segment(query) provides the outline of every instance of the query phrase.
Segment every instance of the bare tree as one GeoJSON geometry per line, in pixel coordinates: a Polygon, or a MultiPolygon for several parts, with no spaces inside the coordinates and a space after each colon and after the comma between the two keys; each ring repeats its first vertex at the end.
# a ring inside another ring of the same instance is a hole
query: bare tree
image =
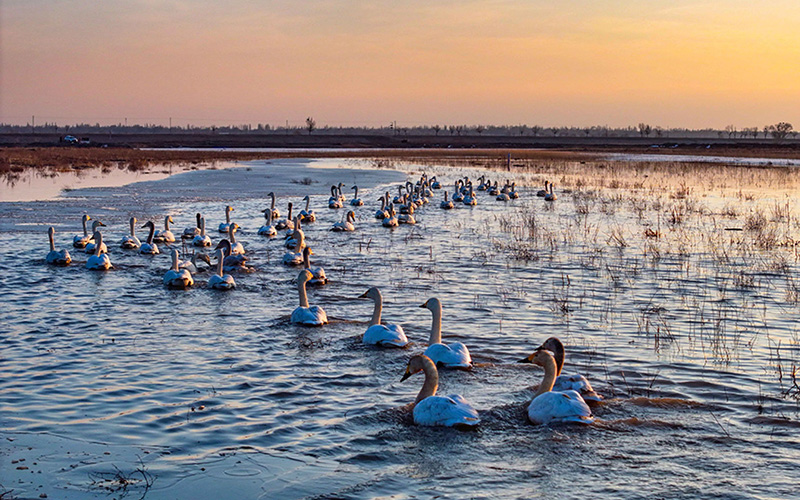
{"type": "Polygon", "coordinates": [[[487,129],[482,125],[478,125],[475,130],[479,135],[483,135],[481,134],[487,129]]]}
{"type": "Polygon", "coordinates": [[[438,136],[438,135],[441,130],[441,126],[437,124],[438,125],[434,125],[432,128],[435,133],[436,136],[438,136]]]}
{"type": "Polygon", "coordinates": [[[652,130],[652,127],[648,124],[643,123],[639,123],[638,126],[639,134],[643,137],[647,137],[651,134],[652,130]]]}
{"type": "Polygon", "coordinates": [[[543,129],[541,126],[535,125],[530,127],[531,133],[533,137],[537,137],[539,133],[541,133],[543,129]]]}
{"type": "Polygon", "coordinates": [[[786,138],[793,129],[793,127],[790,123],[786,122],[780,122],[776,124],[768,126],[769,132],[776,140],[782,140],[786,138]]]}
{"type": "Polygon", "coordinates": [[[730,138],[736,135],[737,129],[734,125],[729,125],[725,127],[725,131],[727,132],[729,138],[730,138]]]}
{"type": "Polygon", "coordinates": [[[310,135],[316,128],[316,121],[311,117],[307,117],[306,122],[306,128],[309,134],[310,135]]]}

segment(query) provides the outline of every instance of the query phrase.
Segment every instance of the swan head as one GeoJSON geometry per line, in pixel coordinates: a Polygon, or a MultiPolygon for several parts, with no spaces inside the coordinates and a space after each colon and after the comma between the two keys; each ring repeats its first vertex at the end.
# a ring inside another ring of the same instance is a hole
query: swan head
{"type": "Polygon", "coordinates": [[[220,241],[215,248],[217,250],[221,250],[226,255],[230,254],[232,246],[229,240],[227,239],[221,239],[220,241]]]}
{"type": "Polygon", "coordinates": [[[546,350],[551,352],[555,355],[557,355],[564,352],[564,347],[562,342],[556,337],[550,337],[536,349],[538,350],[546,350]]]}
{"type": "Polygon", "coordinates": [[[240,228],[240,227],[237,223],[233,222],[232,222],[229,227],[229,232],[233,233],[234,232],[240,228]]]}
{"type": "Polygon", "coordinates": [[[535,364],[544,367],[548,364],[552,363],[555,368],[555,361],[552,353],[549,351],[540,347],[528,356],[518,361],[518,363],[522,363],[535,364]]]}
{"type": "Polygon", "coordinates": [[[198,253],[200,254],[195,254],[197,259],[199,259],[206,262],[206,263],[210,265],[211,263],[210,257],[207,254],[203,253],[198,253]]]}
{"type": "Polygon", "coordinates": [[[100,221],[99,220],[95,220],[92,225],[92,228],[93,232],[96,232],[98,227],[105,227],[106,225],[100,221]]]}
{"type": "Polygon", "coordinates": [[[431,298],[424,303],[419,306],[421,308],[426,308],[432,311],[441,310],[442,306],[441,301],[437,298],[431,298]]]}
{"type": "Polygon", "coordinates": [[[406,371],[401,379],[401,382],[406,380],[411,376],[424,370],[426,366],[435,368],[435,366],[431,359],[423,354],[419,354],[412,357],[409,361],[407,365],[406,371]]]}
{"type": "Polygon", "coordinates": [[[50,226],[48,229],[48,235],[51,237],[53,237],[55,233],[55,231],[54,227],[50,226]]]}
{"type": "Polygon", "coordinates": [[[357,298],[368,298],[376,301],[381,299],[382,297],[380,290],[376,287],[371,287],[365,292],[357,298]]]}
{"type": "Polygon", "coordinates": [[[305,269],[304,269],[300,271],[300,272],[297,279],[298,284],[302,284],[306,283],[311,280],[313,276],[311,272],[305,269]]]}
{"type": "Polygon", "coordinates": [[[84,214],[82,217],[82,222],[85,223],[92,219],[91,218],[88,214],[84,214]]]}
{"type": "Polygon", "coordinates": [[[165,223],[174,223],[174,221],[170,215],[167,215],[165,218],[165,223]]]}
{"type": "Polygon", "coordinates": [[[228,205],[225,209],[226,214],[231,212],[235,210],[234,209],[233,207],[228,205]]]}
{"type": "Polygon", "coordinates": [[[224,260],[224,250],[220,248],[219,250],[218,248],[214,254],[214,258],[220,261],[224,260]]]}
{"type": "Polygon", "coordinates": [[[153,222],[152,221],[148,221],[141,227],[144,228],[154,228],[155,226],[153,222]]]}

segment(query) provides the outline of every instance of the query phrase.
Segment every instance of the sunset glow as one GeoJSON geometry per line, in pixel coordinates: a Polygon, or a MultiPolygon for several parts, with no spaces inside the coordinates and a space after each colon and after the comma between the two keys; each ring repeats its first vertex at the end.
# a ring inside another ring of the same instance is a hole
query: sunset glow
{"type": "Polygon", "coordinates": [[[211,1],[109,0],[102,2],[23,0],[4,0],[0,7],[0,123],[27,123],[34,114],[37,122],[164,123],[171,117],[177,126],[240,123],[300,124],[310,115],[321,125],[381,126],[395,120],[402,125],[442,123],[529,124],[548,126],[634,125],[642,120],[665,127],[761,126],[781,120],[795,121],[800,105],[800,3],[788,0],[759,3],[739,1],[679,1],[663,3],[632,1],[577,1],[551,2],[527,0],[370,2],[342,1],[211,1]]]}

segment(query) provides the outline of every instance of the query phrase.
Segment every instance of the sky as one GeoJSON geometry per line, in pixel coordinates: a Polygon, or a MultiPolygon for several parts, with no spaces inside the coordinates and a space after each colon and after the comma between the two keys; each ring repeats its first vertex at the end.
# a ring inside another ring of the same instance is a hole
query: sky
{"type": "Polygon", "coordinates": [[[800,122],[800,2],[789,0],[762,2],[731,0],[685,1],[605,0],[109,0],[0,0],[0,122],[26,124],[35,116],[36,123],[148,123],[180,125],[241,124],[301,125],[309,115],[321,126],[384,126],[395,120],[399,126],[463,124],[626,127],[643,122],[662,127],[713,128],[762,126],[780,121],[800,122]]]}

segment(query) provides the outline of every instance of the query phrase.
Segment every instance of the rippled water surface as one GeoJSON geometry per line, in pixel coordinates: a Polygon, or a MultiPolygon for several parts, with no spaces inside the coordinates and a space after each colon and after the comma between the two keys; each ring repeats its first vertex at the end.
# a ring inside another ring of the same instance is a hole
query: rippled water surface
{"type": "MultiPolygon", "coordinates": [[[[536,187],[521,187],[521,199],[503,204],[480,192],[478,206],[439,210],[440,193],[417,213],[418,225],[386,230],[373,218],[379,194],[420,173],[422,166],[405,167],[405,173],[370,169],[368,163],[299,161],[255,162],[248,167],[179,174],[168,179],[113,188],[77,190],[53,202],[1,203],[0,264],[5,311],[0,356],[0,490],[13,498],[196,498],[796,498],[800,443],[800,420],[791,380],[792,365],[799,365],[796,250],[787,247],[730,255],[727,261],[691,242],[718,236],[713,246],[734,248],[747,232],[725,231],[739,222],[709,216],[692,232],[662,223],[663,210],[583,204],[577,193],[563,192],[552,205],[535,196],[536,187]],[[150,257],[118,248],[130,216],[159,221],[171,213],[177,234],[203,212],[215,243],[226,204],[231,204],[253,272],[235,274],[238,287],[227,294],[205,289],[209,273],[197,273],[194,289],[167,291],[160,281],[170,262],[167,253],[150,257]],[[444,302],[444,340],[466,342],[477,365],[471,372],[441,372],[440,393],[461,393],[481,412],[482,424],[476,432],[414,426],[406,409],[423,383],[421,374],[400,383],[409,356],[425,349],[432,316],[418,305],[434,295],[444,302]],[[567,346],[567,364],[588,377],[607,401],[594,408],[599,423],[588,427],[537,427],[527,423],[525,409],[543,373],[536,367],[514,363],[550,336],[559,336],[567,346]],[[309,193],[319,220],[304,228],[316,265],[324,266],[332,283],[309,291],[310,302],[325,307],[332,324],[316,329],[293,326],[288,319],[297,302],[296,269],[281,265],[282,241],[256,235],[269,190],[277,192],[279,209],[309,193]],[[364,347],[359,340],[371,315],[371,302],[356,298],[370,286],[380,286],[385,299],[384,320],[401,324],[414,344],[403,351],[364,347]],[[101,273],[84,270],[85,255],[70,246],[84,212],[104,222],[114,270],[101,273]],[[349,199],[356,181],[367,205],[356,209],[356,233],[329,232],[345,211],[327,209],[328,185],[341,179],[349,199]],[[57,247],[68,247],[75,262],[69,268],[52,268],[45,263],[48,225],[56,226],[57,247]],[[660,247],[649,248],[632,235],[658,227],[660,247]]],[[[460,175],[480,172],[429,168],[448,186],[460,175]]]]}

